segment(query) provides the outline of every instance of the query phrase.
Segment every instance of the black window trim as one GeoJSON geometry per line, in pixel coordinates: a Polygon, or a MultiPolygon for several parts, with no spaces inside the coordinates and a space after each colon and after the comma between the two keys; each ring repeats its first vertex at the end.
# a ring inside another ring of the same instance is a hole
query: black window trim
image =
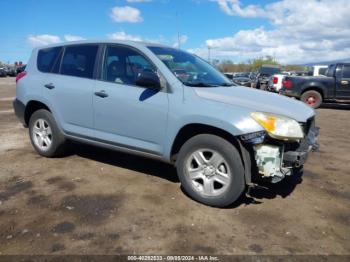
{"type": "Polygon", "coordinates": [[[160,92],[164,92],[171,93],[171,88],[167,80],[156,65],[150,60],[146,54],[137,48],[134,47],[129,45],[116,43],[102,43],[103,47],[101,52],[100,55],[100,62],[98,66],[100,70],[99,71],[96,80],[109,83],[111,84],[122,85],[130,86],[140,88],[146,89],[148,88],[136,85],[122,83],[116,83],[109,81],[103,79],[104,69],[105,71],[104,65],[106,54],[107,48],[108,46],[117,47],[122,47],[130,49],[141,55],[153,66],[157,69],[157,71],[165,81],[166,85],[166,87],[161,87],[160,92]]]}
{"type": "Polygon", "coordinates": [[[60,70],[62,62],[62,60],[64,52],[64,46],[60,46],[61,48],[61,49],[58,56],[57,56],[56,60],[53,65],[50,72],[46,72],[48,73],[55,74],[60,74],[60,70]],[[56,65],[59,61],[58,72],[54,73],[56,72],[53,72],[53,71],[56,66],[56,65]]]}

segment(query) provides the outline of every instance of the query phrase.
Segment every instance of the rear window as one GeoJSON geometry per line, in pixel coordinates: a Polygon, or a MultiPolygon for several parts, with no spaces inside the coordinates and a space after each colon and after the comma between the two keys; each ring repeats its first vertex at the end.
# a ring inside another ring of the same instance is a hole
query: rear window
{"type": "Polygon", "coordinates": [[[319,74],[322,75],[326,75],[327,68],[320,68],[319,70],[319,74]]]}
{"type": "Polygon", "coordinates": [[[60,73],[64,75],[76,76],[77,77],[92,78],[93,74],[94,66],[97,53],[98,47],[97,45],[79,45],[75,46],[69,46],[65,48],[65,50],[61,65],[61,69],[60,73]]]}
{"type": "Polygon", "coordinates": [[[51,72],[54,65],[59,55],[62,48],[63,47],[55,47],[51,48],[48,48],[39,50],[38,55],[37,62],[37,66],[39,71],[47,73],[47,72],[51,72]]]}
{"type": "Polygon", "coordinates": [[[327,69],[325,74],[327,75],[325,76],[332,77],[334,76],[335,69],[335,65],[330,65],[327,69]]]}

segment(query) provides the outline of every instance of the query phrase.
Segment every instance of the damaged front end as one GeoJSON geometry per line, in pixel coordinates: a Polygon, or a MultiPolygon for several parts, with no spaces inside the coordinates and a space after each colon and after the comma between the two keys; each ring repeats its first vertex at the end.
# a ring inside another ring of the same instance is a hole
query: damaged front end
{"type": "Polygon", "coordinates": [[[245,135],[240,137],[241,140],[245,146],[250,151],[251,159],[255,159],[255,169],[260,178],[268,179],[273,183],[277,183],[287,176],[293,175],[293,171],[303,166],[306,161],[310,151],[316,151],[319,147],[317,140],[319,132],[319,128],[315,126],[314,118],[310,118],[305,124],[301,124],[304,134],[305,134],[303,139],[290,141],[286,140],[280,140],[272,137],[266,132],[257,132],[259,133],[245,135]]]}

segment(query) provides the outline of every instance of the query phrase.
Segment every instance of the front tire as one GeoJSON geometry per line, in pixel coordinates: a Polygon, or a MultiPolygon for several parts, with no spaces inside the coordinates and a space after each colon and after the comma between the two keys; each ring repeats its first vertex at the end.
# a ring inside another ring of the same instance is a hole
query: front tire
{"type": "Polygon", "coordinates": [[[179,179],[186,193],[195,200],[204,204],[217,207],[224,207],[229,205],[237,200],[245,189],[244,170],[240,155],[236,148],[228,141],[218,136],[206,134],[200,134],[188,140],[181,148],[178,156],[176,166],[179,179]]]}
{"type": "Polygon", "coordinates": [[[29,135],[33,146],[36,151],[41,155],[47,157],[55,157],[60,156],[64,154],[66,144],[66,140],[64,136],[59,129],[52,115],[52,113],[45,109],[41,109],[34,112],[30,118],[29,123],[29,135]]]}

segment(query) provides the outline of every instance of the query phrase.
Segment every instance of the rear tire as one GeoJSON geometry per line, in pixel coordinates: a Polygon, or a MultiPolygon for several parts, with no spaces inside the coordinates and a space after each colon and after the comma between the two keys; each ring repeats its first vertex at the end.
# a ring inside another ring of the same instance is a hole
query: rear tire
{"type": "Polygon", "coordinates": [[[63,155],[65,153],[66,145],[66,140],[64,136],[59,129],[52,115],[52,113],[45,109],[41,109],[34,112],[30,118],[29,123],[29,135],[33,146],[36,151],[41,155],[47,157],[55,157],[63,155]]]}
{"type": "Polygon", "coordinates": [[[224,207],[229,205],[236,201],[244,191],[245,187],[244,170],[240,155],[238,151],[230,142],[218,136],[207,134],[200,134],[189,139],[181,148],[177,158],[176,166],[179,179],[186,193],[192,198],[197,201],[210,206],[220,207],[224,207]]]}
{"type": "Polygon", "coordinates": [[[302,101],[307,104],[311,107],[316,109],[317,108],[322,104],[322,95],[317,91],[313,90],[309,90],[309,91],[304,92],[301,97],[301,101],[302,101]]]}

